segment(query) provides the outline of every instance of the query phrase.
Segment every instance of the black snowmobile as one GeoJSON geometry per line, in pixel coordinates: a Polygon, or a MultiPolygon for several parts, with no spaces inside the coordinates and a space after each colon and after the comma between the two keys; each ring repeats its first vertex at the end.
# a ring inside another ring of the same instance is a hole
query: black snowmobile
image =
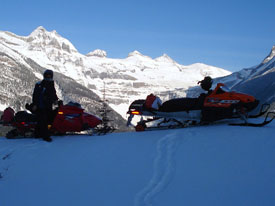
{"type": "Polygon", "coordinates": [[[141,116],[140,120],[135,127],[136,131],[141,131],[158,129],[181,128],[193,125],[204,125],[226,119],[241,119],[243,123],[232,123],[229,125],[242,126],[251,126],[258,127],[263,126],[271,122],[275,117],[275,112],[266,112],[270,109],[270,104],[262,104],[260,111],[257,115],[249,115],[250,112],[256,109],[259,105],[259,101],[252,96],[245,94],[235,92],[231,92],[225,89],[225,85],[219,82],[214,90],[210,90],[213,81],[211,77],[205,77],[205,79],[199,82],[201,87],[208,92],[207,94],[203,93],[197,98],[184,98],[172,99],[164,102],[158,110],[146,107],[146,100],[143,99],[132,102],[127,113],[129,115],[127,125],[129,126],[134,116],[141,116]],[[265,114],[267,113],[264,121],[260,123],[250,123],[248,120],[252,118],[256,118],[265,114]]]}

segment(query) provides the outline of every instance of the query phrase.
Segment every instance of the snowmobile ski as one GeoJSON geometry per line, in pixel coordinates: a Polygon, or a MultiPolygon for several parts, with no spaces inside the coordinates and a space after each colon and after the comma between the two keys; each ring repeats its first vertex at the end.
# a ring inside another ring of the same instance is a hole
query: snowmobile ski
{"type": "Polygon", "coordinates": [[[246,126],[257,127],[261,127],[266,125],[272,122],[275,117],[275,112],[268,112],[263,122],[259,123],[251,123],[247,122],[243,123],[234,123],[228,124],[231,126],[246,126]],[[268,121],[268,119],[271,114],[272,116],[268,121]]]}
{"type": "Polygon", "coordinates": [[[264,103],[266,104],[262,104],[261,108],[259,113],[255,115],[249,115],[248,118],[257,118],[264,115],[270,108],[270,104],[264,103]]]}

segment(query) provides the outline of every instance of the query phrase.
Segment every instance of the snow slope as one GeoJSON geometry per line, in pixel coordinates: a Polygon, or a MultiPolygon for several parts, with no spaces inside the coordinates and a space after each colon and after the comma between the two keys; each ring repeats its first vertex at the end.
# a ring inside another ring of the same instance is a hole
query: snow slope
{"type": "MultiPolygon", "coordinates": [[[[273,46],[268,56],[258,65],[250,68],[246,68],[227,76],[223,77],[215,78],[213,82],[212,89],[214,89],[217,83],[223,83],[229,88],[233,91],[249,94],[260,100],[261,103],[271,103],[275,102],[275,46],[273,46]]],[[[187,97],[196,97],[200,95],[203,91],[199,86],[190,88],[187,92],[187,97]]]]}
{"type": "Polygon", "coordinates": [[[24,205],[33,206],[58,206],[62,205],[71,206],[79,205],[84,206],[94,205],[99,206],[169,206],[196,206],[201,205],[222,206],[260,206],[271,206],[275,204],[275,166],[274,162],[275,152],[275,121],[273,123],[262,128],[235,127],[222,124],[181,129],[146,132],[115,133],[104,136],[77,136],[53,137],[54,141],[50,143],[34,139],[8,140],[0,137],[0,206],[20,206],[24,205]]]}

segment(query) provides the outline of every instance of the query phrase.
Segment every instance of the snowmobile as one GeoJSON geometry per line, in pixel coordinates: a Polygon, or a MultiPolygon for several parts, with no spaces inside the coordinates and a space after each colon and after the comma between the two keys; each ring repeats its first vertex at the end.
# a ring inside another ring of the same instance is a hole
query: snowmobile
{"type": "MultiPolygon", "coordinates": [[[[65,105],[61,104],[54,110],[48,127],[50,131],[51,135],[77,134],[84,131],[98,134],[105,133],[104,128],[101,127],[102,121],[99,117],[85,112],[79,103],[70,102],[65,105]]],[[[5,113],[2,116],[2,120],[6,120],[1,122],[5,126],[11,126],[13,129],[9,131],[5,136],[9,139],[29,137],[34,137],[34,131],[37,124],[37,118],[35,114],[24,111],[19,111],[13,116],[11,112],[7,121],[4,117],[5,113]]],[[[26,103],[26,107],[29,111],[30,106],[26,103]]]]}
{"type": "Polygon", "coordinates": [[[271,122],[275,118],[274,112],[266,112],[270,109],[270,104],[263,104],[260,109],[259,113],[255,115],[249,115],[249,113],[256,109],[259,105],[259,101],[252,96],[245,94],[229,91],[223,83],[218,83],[214,90],[209,90],[212,86],[212,81],[211,77],[205,77],[205,79],[199,82],[202,88],[208,92],[207,94],[203,93],[197,98],[181,98],[168,100],[161,105],[158,110],[146,107],[146,100],[144,99],[136,100],[130,104],[127,114],[129,115],[127,123],[129,127],[134,116],[141,116],[140,120],[135,127],[135,131],[140,131],[160,129],[181,128],[191,126],[212,124],[212,123],[225,120],[236,119],[241,119],[243,123],[232,123],[229,125],[240,126],[251,126],[258,127],[263,126],[271,122]],[[248,120],[252,118],[256,118],[261,116],[266,114],[265,120],[260,123],[250,123],[248,120]]]}

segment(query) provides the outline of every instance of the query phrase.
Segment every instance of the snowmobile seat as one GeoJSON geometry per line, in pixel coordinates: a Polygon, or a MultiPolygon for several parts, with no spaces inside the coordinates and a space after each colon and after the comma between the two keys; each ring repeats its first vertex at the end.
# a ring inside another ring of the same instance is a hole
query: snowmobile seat
{"type": "Polygon", "coordinates": [[[159,110],[152,110],[145,107],[145,101],[147,101],[143,99],[135,100],[129,107],[129,111],[132,110],[145,111],[143,110],[149,111],[153,113],[156,111],[167,112],[176,112],[183,111],[200,110],[202,109],[204,100],[206,96],[206,94],[201,94],[199,98],[182,98],[172,99],[165,102],[161,105],[159,110]]]}
{"type": "Polygon", "coordinates": [[[19,111],[15,114],[14,121],[17,122],[36,122],[37,120],[36,115],[29,113],[25,111],[19,111]]]}
{"type": "Polygon", "coordinates": [[[173,112],[186,111],[197,110],[201,110],[201,106],[200,102],[201,102],[199,98],[178,98],[176,99],[172,99],[165,102],[164,102],[160,108],[160,111],[165,112],[173,112]]]}

